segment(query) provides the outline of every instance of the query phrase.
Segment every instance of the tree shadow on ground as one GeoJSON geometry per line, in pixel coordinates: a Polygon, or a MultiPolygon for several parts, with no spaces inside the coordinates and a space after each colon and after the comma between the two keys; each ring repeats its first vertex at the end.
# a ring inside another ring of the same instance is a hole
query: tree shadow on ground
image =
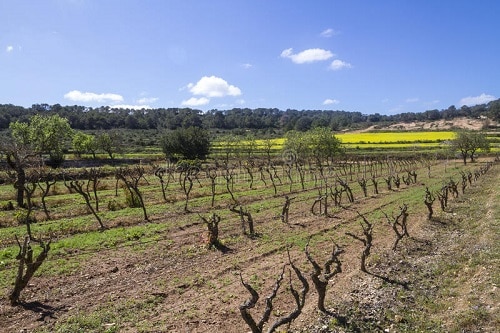
{"type": "Polygon", "coordinates": [[[230,253],[234,252],[232,251],[234,250],[220,243],[218,243],[211,246],[224,254],[230,253]]]}
{"type": "Polygon", "coordinates": [[[40,315],[40,318],[37,319],[37,321],[45,321],[46,318],[57,319],[55,314],[61,311],[66,311],[66,305],[58,306],[60,307],[55,307],[42,303],[38,301],[32,302],[20,302],[19,305],[26,310],[31,311],[40,315]]]}
{"type": "Polygon", "coordinates": [[[370,275],[380,279],[390,284],[394,284],[402,286],[405,290],[409,290],[409,286],[410,282],[406,281],[401,281],[377,274],[378,273],[368,272],[369,271],[365,272],[370,275]]]}

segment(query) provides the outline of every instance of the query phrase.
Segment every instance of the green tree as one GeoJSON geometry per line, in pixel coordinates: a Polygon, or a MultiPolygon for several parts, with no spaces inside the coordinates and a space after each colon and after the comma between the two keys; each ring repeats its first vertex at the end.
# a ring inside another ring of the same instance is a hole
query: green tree
{"type": "Polygon", "coordinates": [[[297,131],[290,131],[286,133],[285,140],[284,149],[288,154],[292,150],[296,157],[302,159],[314,158],[319,165],[326,161],[328,163],[332,161],[334,157],[341,152],[341,141],[337,138],[334,135],[330,129],[325,127],[317,127],[304,133],[297,131]]]}
{"type": "Polygon", "coordinates": [[[81,157],[82,154],[87,153],[91,153],[95,160],[95,155],[98,147],[98,143],[95,136],[78,131],[73,135],[72,142],[73,149],[76,156],[81,157]]]}
{"type": "Polygon", "coordinates": [[[341,141],[337,138],[335,136],[329,128],[323,127],[316,127],[306,133],[306,141],[311,152],[313,157],[319,162],[323,161],[332,162],[335,155],[339,154],[341,151],[341,141]]]}
{"type": "Polygon", "coordinates": [[[121,141],[122,143],[122,138],[119,133],[115,131],[107,132],[98,135],[96,139],[97,145],[98,148],[107,153],[111,160],[114,160],[115,154],[122,152],[121,141]]]}
{"type": "Polygon", "coordinates": [[[175,130],[166,132],[161,139],[161,147],[167,158],[171,160],[177,160],[182,158],[190,160],[199,159],[206,159],[210,149],[210,138],[208,132],[200,128],[194,127],[187,128],[179,128],[175,130]]]}
{"type": "Polygon", "coordinates": [[[24,207],[24,196],[26,180],[26,172],[28,168],[41,165],[43,161],[42,154],[48,154],[50,159],[46,162],[52,166],[57,166],[63,161],[63,152],[65,148],[66,142],[72,135],[72,130],[67,120],[57,115],[49,116],[44,116],[36,115],[30,118],[29,122],[21,122],[17,121],[10,124],[10,137],[0,143],[0,150],[4,156],[8,165],[14,172],[16,176],[16,181],[14,185],[17,191],[16,202],[19,207],[24,207]]]}
{"type": "Polygon", "coordinates": [[[283,147],[284,151],[284,155],[286,154],[287,158],[298,159],[305,160],[308,156],[308,146],[306,136],[303,132],[295,131],[296,130],[291,130],[285,133],[285,142],[283,147]]]}
{"type": "Polygon", "coordinates": [[[498,100],[493,101],[488,104],[488,117],[495,121],[499,121],[500,119],[500,99],[496,99],[498,100]]]}
{"type": "Polygon", "coordinates": [[[474,162],[475,155],[479,149],[486,152],[490,150],[490,146],[485,134],[478,132],[472,132],[463,131],[456,133],[456,137],[451,142],[451,149],[454,151],[458,151],[463,160],[465,166],[467,162],[467,157],[470,157],[470,161],[474,162]]]}
{"type": "Polygon", "coordinates": [[[15,122],[10,125],[12,135],[15,140],[24,144],[30,144],[33,150],[38,154],[49,154],[49,164],[56,167],[60,165],[64,158],[64,150],[69,139],[72,137],[73,131],[70,126],[68,120],[57,115],[47,116],[35,115],[29,119],[29,123],[15,122]]]}

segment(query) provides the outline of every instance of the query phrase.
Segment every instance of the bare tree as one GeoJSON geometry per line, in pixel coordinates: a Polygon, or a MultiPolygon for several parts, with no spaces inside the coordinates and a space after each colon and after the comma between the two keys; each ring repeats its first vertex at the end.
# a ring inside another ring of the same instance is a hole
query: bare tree
{"type": "Polygon", "coordinates": [[[320,193],[313,203],[311,207],[311,213],[314,215],[320,215],[325,214],[326,216],[327,210],[327,201],[326,196],[320,193]],[[319,203],[319,210],[316,209],[316,207],[319,203]]]}
{"type": "Polygon", "coordinates": [[[255,234],[254,229],[254,222],[251,213],[247,210],[243,210],[243,206],[239,206],[239,209],[235,208],[237,207],[233,205],[228,208],[231,212],[239,214],[242,228],[243,234],[247,234],[246,229],[246,225],[248,225],[249,231],[248,235],[252,236],[255,234]]]}
{"type": "Polygon", "coordinates": [[[459,195],[458,188],[458,182],[456,182],[452,179],[451,178],[447,185],[450,190],[453,194],[456,199],[459,195]]]}
{"type": "Polygon", "coordinates": [[[400,188],[401,180],[398,174],[395,175],[397,176],[393,176],[393,181],[397,189],[399,189],[400,188]]]}
{"type": "Polygon", "coordinates": [[[24,185],[26,181],[26,176],[27,170],[31,167],[40,165],[43,163],[38,153],[34,151],[31,145],[27,143],[16,142],[15,140],[7,140],[7,142],[0,142],[0,152],[5,156],[7,164],[12,170],[12,175],[15,180],[14,187],[16,190],[16,201],[18,207],[25,207],[24,198],[25,190],[24,185]]]}
{"type": "Polygon", "coordinates": [[[385,182],[386,182],[388,191],[391,191],[392,189],[392,176],[390,175],[386,178],[384,178],[385,182]]]}
{"type": "Polygon", "coordinates": [[[374,176],[372,176],[371,180],[374,187],[374,194],[379,194],[378,187],[378,181],[376,177],[374,176]]]}
{"type": "Polygon", "coordinates": [[[243,167],[246,171],[248,175],[250,180],[249,184],[249,188],[252,189],[253,189],[253,184],[254,180],[253,169],[255,165],[255,164],[252,160],[248,159],[245,163],[242,164],[243,167]]]}
{"type": "Polygon", "coordinates": [[[225,164],[225,172],[223,176],[226,181],[226,188],[231,197],[232,200],[234,204],[237,204],[238,202],[235,197],[233,192],[234,186],[234,168],[228,164],[225,164]]]}
{"type": "Polygon", "coordinates": [[[31,217],[33,210],[33,203],[32,199],[36,188],[36,178],[28,175],[25,183],[24,184],[24,189],[26,201],[26,214],[22,217],[20,222],[25,224],[27,229],[28,237],[29,235],[30,240],[35,240],[31,232],[31,223],[36,221],[36,219],[31,217]]]}
{"type": "Polygon", "coordinates": [[[289,263],[296,275],[300,282],[302,286],[300,292],[294,289],[292,282],[291,271],[290,276],[289,289],[295,301],[295,308],[287,315],[280,318],[275,322],[271,326],[268,331],[270,333],[274,332],[278,327],[283,325],[292,323],[301,313],[305,303],[306,296],[309,290],[309,285],[307,281],[299,269],[295,266],[291,260],[289,251],[288,253],[289,263]]]}
{"type": "Polygon", "coordinates": [[[365,178],[364,177],[359,179],[358,178],[358,183],[360,186],[363,192],[365,198],[366,197],[368,196],[367,191],[367,183],[365,178]]]}
{"type": "Polygon", "coordinates": [[[372,246],[373,236],[372,237],[373,230],[373,226],[365,217],[365,216],[357,212],[362,219],[362,223],[361,221],[360,224],[362,228],[363,234],[363,238],[354,234],[347,232],[346,234],[359,241],[363,243],[364,247],[363,251],[362,251],[360,268],[362,272],[368,273],[366,266],[366,260],[370,254],[370,251],[372,246]]]}
{"type": "Polygon", "coordinates": [[[466,193],[465,192],[465,190],[467,186],[467,176],[465,172],[461,171],[462,182],[461,183],[462,194],[466,193]]]}
{"type": "Polygon", "coordinates": [[[407,214],[408,206],[404,203],[403,206],[400,206],[400,211],[398,215],[394,217],[394,213],[390,218],[383,210],[382,212],[386,218],[387,221],[394,231],[396,235],[396,238],[392,248],[393,251],[396,251],[399,241],[405,236],[410,237],[407,228],[407,222],[408,212],[407,214]]]}
{"type": "Polygon", "coordinates": [[[344,190],[350,203],[353,203],[354,201],[354,197],[351,189],[347,181],[343,181],[341,178],[337,177],[337,179],[340,185],[344,190]]]}
{"type": "Polygon", "coordinates": [[[37,184],[41,191],[42,192],[41,197],[42,206],[47,219],[47,221],[51,219],[49,211],[47,207],[46,201],[46,197],[47,197],[50,191],[51,187],[55,185],[57,181],[55,175],[51,172],[46,172],[42,170],[38,171],[38,180],[37,184]]]}
{"type": "Polygon", "coordinates": [[[264,169],[268,174],[272,184],[274,191],[274,195],[277,195],[277,187],[275,181],[275,177],[274,172],[271,172],[271,164],[264,168],[264,169]]]}
{"type": "MultiPolygon", "coordinates": [[[[88,179],[87,186],[88,187],[92,184],[92,189],[93,195],[95,202],[95,207],[96,211],[99,211],[99,199],[97,194],[98,192],[98,187],[100,180],[102,176],[102,172],[100,168],[92,168],[89,170],[84,170],[84,176],[88,179]]],[[[89,189],[87,188],[87,193],[90,193],[89,189]]]]}
{"type": "Polygon", "coordinates": [[[302,190],[305,190],[305,171],[302,162],[298,160],[296,160],[295,165],[297,172],[298,170],[302,190]]]}
{"type": "Polygon", "coordinates": [[[210,180],[211,184],[211,207],[214,207],[216,191],[216,181],[218,174],[216,168],[212,167],[209,167],[205,169],[205,172],[207,176],[210,180]]]}
{"type": "Polygon", "coordinates": [[[285,196],[285,202],[283,206],[281,216],[280,214],[281,220],[282,222],[288,224],[289,210],[291,202],[294,198],[291,198],[287,196],[285,196]]]}
{"type": "Polygon", "coordinates": [[[338,257],[343,251],[334,242],[333,246],[332,251],[329,258],[322,267],[314,260],[310,254],[309,249],[309,245],[311,238],[309,238],[305,248],[305,253],[308,260],[313,267],[313,271],[311,274],[311,278],[314,284],[316,290],[318,294],[318,299],[317,306],[320,311],[326,313],[327,311],[325,305],[326,290],[330,279],[336,275],[342,272],[341,263],[338,257]],[[336,265],[332,271],[332,265],[336,265]]]}
{"type": "Polygon", "coordinates": [[[116,177],[122,181],[125,185],[131,197],[132,202],[137,198],[139,204],[143,211],[144,219],[149,222],[149,220],[142,194],[139,188],[140,181],[143,177],[144,179],[145,171],[144,167],[138,165],[131,168],[118,168],[115,173],[116,177]]]}
{"type": "Polygon", "coordinates": [[[199,216],[207,227],[208,229],[207,238],[208,248],[213,247],[217,248],[220,244],[218,237],[219,233],[219,231],[218,226],[221,219],[220,216],[215,213],[214,212],[210,218],[211,219],[208,219],[200,215],[199,216]]]}
{"type": "Polygon", "coordinates": [[[441,210],[444,211],[445,211],[448,201],[449,189],[450,188],[446,185],[439,190],[441,191],[436,191],[436,195],[440,203],[441,210]]]}
{"type": "Polygon", "coordinates": [[[259,295],[252,286],[244,282],[240,272],[240,276],[241,282],[251,295],[251,297],[239,306],[240,313],[246,323],[250,328],[253,333],[262,333],[264,325],[269,319],[273,309],[273,301],[276,297],[282,281],[283,279],[286,265],[284,265],[280,274],[275,283],[271,294],[267,297],[265,301],[266,307],[262,316],[260,320],[257,323],[248,310],[254,308],[256,304],[259,299],[259,295]]]}
{"type": "Polygon", "coordinates": [[[167,178],[167,184],[165,184],[165,182],[163,178],[166,172],[167,172],[166,168],[162,167],[156,167],[154,173],[155,176],[159,179],[161,187],[162,193],[162,194],[164,201],[167,201],[166,194],[166,187],[168,186],[169,178],[167,178]]]}
{"type": "Polygon", "coordinates": [[[20,295],[22,291],[28,284],[30,280],[47,257],[50,247],[50,240],[46,243],[41,240],[34,240],[29,235],[25,236],[22,246],[16,235],[16,240],[19,247],[19,252],[16,258],[19,260],[19,263],[14,287],[9,297],[12,307],[18,304],[20,295]],[[41,246],[42,250],[35,259],[32,247],[31,246],[31,241],[35,241],[41,246]]]}
{"type": "Polygon", "coordinates": [[[428,210],[428,219],[431,220],[433,215],[433,210],[432,206],[435,200],[435,198],[432,194],[428,187],[426,187],[426,190],[424,200],[424,204],[427,206],[428,210]]]}
{"type": "Polygon", "coordinates": [[[81,195],[84,199],[87,207],[91,212],[99,223],[101,231],[105,230],[106,228],[100,217],[94,207],[92,203],[92,198],[88,191],[89,187],[88,186],[88,179],[87,184],[82,180],[67,180],[65,176],[64,180],[64,184],[70,191],[74,191],[81,195]]]}

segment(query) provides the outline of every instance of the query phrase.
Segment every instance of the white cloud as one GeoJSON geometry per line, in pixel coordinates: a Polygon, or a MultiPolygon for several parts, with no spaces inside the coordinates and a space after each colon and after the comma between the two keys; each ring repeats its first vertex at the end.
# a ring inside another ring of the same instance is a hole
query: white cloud
{"type": "Polygon", "coordinates": [[[72,101],[81,102],[87,102],[110,103],[115,103],[122,102],[124,98],[120,95],[111,93],[103,93],[99,94],[88,92],[82,92],[77,90],[73,90],[65,94],[63,97],[72,101]]]}
{"type": "Polygon", "coordinates": [[[6,52],[10,53],[11,52],[15,49],[14,48],[12,45],[8,45],[6,48],[6,52]]]}
{"type": "Polygon", "coordinates": [[[140,104],[146,104],[155,103],[159,99],[155,97],[144,97],[139,99],[136,102],[140,104]]]}
{"type": "Polygon", "coordinates": [[[338,59],[336,59],[330,64],[329,69],[336,71],[337,70],[347,69],[352,68],[352,66],[351,64],[338,59]]]}
{"type": "Polygon", "coordinates": [[[323,37],[328,38],[339,34],[339,32],[334,30],[330,28],[328,28],[320,33],[320,36],[323,37]]]}
{"type": "Polygon", "coordinates": [[[152,107],[148,105],[134,105],[120,104],[118,105],[112,105],[111,108],[116,109],[130,109],[137,110],[148,109],[152,109],[152,107]]]}
{"type": "Polygon", "coordinates": [[[193,97],[190,98],[190,99],[182,101],[181,105],[183,106],[190,107],[195,107],[205,105],[209,103],[210,101],[208,98],[204,97],[199,98],[193,97]]]}
{"type": "Polygon", "coordinates": [[[407,98],[406,101],[406,103],[414,103],[419,101],[419,98],[407,98]]]}
{"type": "Polygon", "coordinates": [[[249,63],[245,63],[241,65],[244,69],[249,69],[253,67],[253,65],[249,63]]]}
{"type": "Polygon", "coordinates": [[[323,101],[323,105],[327,105],[338,104],[340,103],[340,101],[335,99],[327,99],[323,101]]]}
{"type": "Polygon", "coordinates": [[[330,59],[335,55],[331,51],[318,48],[307,49],[298,53],[294,54],[292,48],[283,50],[280,57],[291,59],[293,62],[298,64],[309,63],[320,61],[324,61],[330,59]]]}
{"type": "Polygon", "coordinates": [[[484,104],[494,100],[498,98],[494,96],[483,93],[481,95],[473,97],[471,96],[463,98],[460,101],[460,106],[467,105],[467,106],[471,106],[479,104],[484,104]]]}
{"type": "MultiPolygon", "coordinates": [[[[195,84],[191,83],[187,86],[190,92],[195,95],[201,95],[207,97],[216,97],[233,96],[237,96],[241,95],[241,91],[238,87],[228,84],[224,79],[214,76],[204,76],[195,84]]],[[[204,104],[208,103],[208,101],[204,104]]]]}

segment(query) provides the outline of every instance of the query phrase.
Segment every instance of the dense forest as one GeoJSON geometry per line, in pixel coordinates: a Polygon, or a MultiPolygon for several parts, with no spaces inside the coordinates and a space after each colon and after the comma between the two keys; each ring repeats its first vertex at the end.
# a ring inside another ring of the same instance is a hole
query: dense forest
{"type": "Polygon", "coordinates": [[[285,132],[291,130],[306,131],[317,126],[328,127],[335,131],[350,128],[359,128],[381,123],[421,121],[449,120],[458,117],[466,117],[473,118],[486,117],[497,122],[500,118],[500,98],[487,104],[459,107],[451,106],[446,109],[439,110],[435,109],[417,113],[402,113],[393,115],[369,114],[363,114],[359,112],[322,110],[298,110],[288,109],[284,111],[274,108],[259,108],[255,109],[241,108],[235,108],[228,110],[212,110],[205,112],[199,110],[187,108],[165,108],[136,110],[130,109],[116,109],[109,106],[94,108],[74,105],[68,106],[41,104],[35,104],[30,108],[8,104],[0,105],[0,129],[7,129],[10,123],[16,121],[26,121],[35,114],[55,114],[68,119],[72,128],[80,130],[104,130],[116,128],[133,129],[166,129],[187,128],[193,126],[216,130],[235,130],[252,129],[270,132],[277,131],[285,132]]]}

